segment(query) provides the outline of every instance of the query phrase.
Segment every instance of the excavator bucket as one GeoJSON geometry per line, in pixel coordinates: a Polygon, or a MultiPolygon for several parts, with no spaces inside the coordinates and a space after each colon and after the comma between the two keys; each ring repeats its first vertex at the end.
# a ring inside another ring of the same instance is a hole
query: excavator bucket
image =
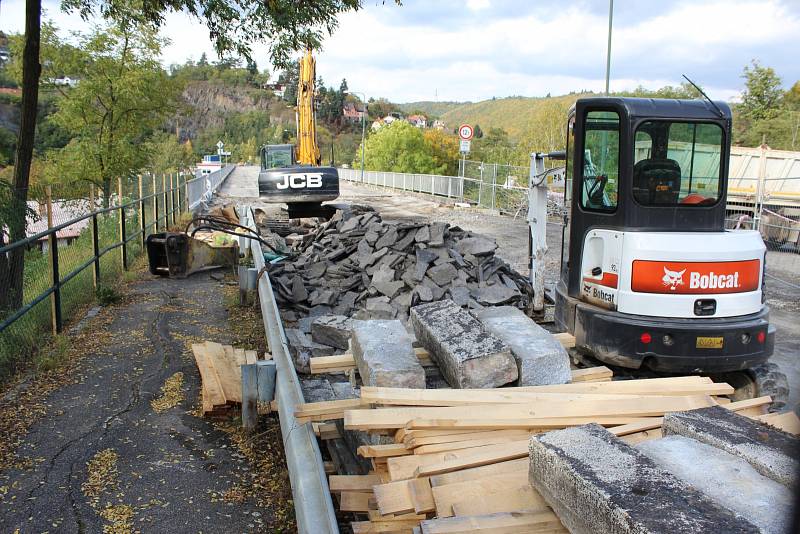
{"type": "Polygon", "coordinates": [[[239,252],[237,243],[227,246],[217,247],[198,239],[193,238],[184,233],[156,233],[147,237],[146,244],[150,273],[156,275],[183,278],[197,272],[224,267],[235,267],[238,262],[239,252]]]}

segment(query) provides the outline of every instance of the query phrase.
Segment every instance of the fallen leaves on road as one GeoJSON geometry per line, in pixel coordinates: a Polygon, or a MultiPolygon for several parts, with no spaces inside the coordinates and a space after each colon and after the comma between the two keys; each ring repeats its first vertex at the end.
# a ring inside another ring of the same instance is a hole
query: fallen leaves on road
{"type": "Polygon", "coordinates": [[[174,407],[180,403],[185,398],[182,390],[183,386],[183,380],[184,376],[182,372],[177,372],[165,381],[161,389],[163,395],[150,401],[152,409],[157,413],[162,413],[169,409],[174,407]]]}
{"type": "Polygon", "coordinates": [[[81,489],[92,507],[97,508],[102,493],[114,489],[117,485],[117,466],[118,456],[117,452],[110,448],[97,452],[87,464],[87,480],[82,484],[81,489]]]}

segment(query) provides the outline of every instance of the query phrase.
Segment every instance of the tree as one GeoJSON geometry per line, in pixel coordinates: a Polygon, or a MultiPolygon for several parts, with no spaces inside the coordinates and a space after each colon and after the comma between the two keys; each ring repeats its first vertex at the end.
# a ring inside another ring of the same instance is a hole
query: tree
{"type": "Polygon", "coordinates": [[[430,172],[434,174],[454,176],[458,170],[459,142],[456,136],[450,135],[441,130],[433,129],[426,129],[423,135],[425,143],[433,160],[433,166],[430,172]]]}
{"type": "Polygon", "coordinates": [[[490,163],[507,163],[515,159],[513,145],[509,139],[509,135],[504,129],[500,128],[492,127],[485,133],[481,139],[476,140],[474,144],[473,157],[483,162],[490,163]]]}
{"type": "MultiPolygon", "coordinates": [[[[405,121],[397,120],[374,133],[367,138],[365,146],[365,168],[369,170],[387,171],[409,173],[431,173],[435,168],[435,161],[428,146],[425,142],[422,130],[411,125],[405,121]]],[[[352,163],[355,166],[360,166],[360,161],[352,163]]]]}
{"type": "Polygon", "coordinates": [[[162,43],[153,25],[110,25],[77,37],[84,55],[76,59],[80,62],[80,83],[74,88],[64,93],[52,120],[74,136],[64,155],[71,159],[75,152],[82,154],[86,161],[79,179],[89,179],[102,188],[107,204],[115,178],[134,172],[146,164],[145,153],[138,147],[155,128],[161,125],[173,109],[178,92],[176,84],[168,77],[158,62],[162,43]]]}
{"type": "Polygon", "coordinates": [[[762,67],[757,60],[753,60],[750,66],[745,66],[742,77],[745,81],[745,89],[742,93],[742,101],[738,107],[741,114],[744,119],[752,121],[771,119],[777,116],[781,107],[783,94],[781,87],[781,80],[771,67],[762,67]]]}
{"type": "Polygon", "coordinates": [[[473,130],[473,134],[476,139],[479,139],[483,137],[483,132],[478,124],[476,124],[473,130]]]}

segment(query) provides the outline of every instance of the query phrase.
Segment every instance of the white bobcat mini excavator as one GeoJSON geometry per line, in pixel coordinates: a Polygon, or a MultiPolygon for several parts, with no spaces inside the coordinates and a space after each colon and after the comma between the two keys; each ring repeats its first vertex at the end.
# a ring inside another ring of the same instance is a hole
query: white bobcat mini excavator
{"type": "MultiPolygon", "coordinates": [[[[786,394],[785,379],[774,364],[765,364],[773,352],[774,328],[770,323],[763,290],[766,249],[758,231],[725,230],[725,223],[732,113],[726,104],[703,100],[675,100],[597,97],[579,99],[568,114],[567,153],[551,153],[550,157],[566,157],[564,212],[560,274],[555,290],[555,320],[557,327],[574,335],[577,354],[620,368],[661,374],[698,373],[721,376],[748,396],[756,394],[786,394]]],[[[531,192],[531,210],[542,204],[542,190],[531,192]]],[[[540,225],[531,224],[532,243],[543,237],[540,225]]],[[[536,166],[543,168],[541,155],[535,155],[536,166]]]]}
{"type": "Polygon", "coordinates": [[[261,170],[258,178],[259,196],[262,201],[288,204],[288,218],[309,217],[329,217],[335,212],[335,208],[323,206],[321,202],[335,200],[339,195],[339,182],[338,171],[333,167],[323,167],[317,141],[314,97],[315,93],[315,61],[309,48],[301,61],[297,94],[297,148],[290,144],[274,145],[267,145],[262,148],[261,161],[261,170]]]}

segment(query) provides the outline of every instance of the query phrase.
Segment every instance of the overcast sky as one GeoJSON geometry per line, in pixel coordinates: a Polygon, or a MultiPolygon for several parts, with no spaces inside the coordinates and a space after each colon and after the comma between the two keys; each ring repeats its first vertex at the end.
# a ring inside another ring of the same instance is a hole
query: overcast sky
{"type": "MultiPolygon", "coordinates": [[[[604,83],[608,12],[608,0],[404,0],[400,7],[391,0],[365,0],[365,9],[341,17],[339,28],[318,53],[318,71],[327,85],[336,85],[345,77],[351,89],[365,92],[368,97],[383,96],[398,102],[421,100],[478,100],[515,95],[532,96],[554,95],[582,89],[602,91],[604,83]]],[[[800,0],[683,0],[670,2],[654,0],[616,0],[612,47],[611,90],[631,89],[640,84],[650,88],[679,83],[683,73],[703,85],[714,98],[731,99],[740,93],[742,67],[754,58],[776,69],[787,87],[800,78],[800,0]]],[[[197,60],[204,50],[211,59],[215,56],[204,26],[182,14],[171,14],[162,33],[172,42],[164,51],[164,64],[197,60]]],[[[22,32],[24,25],[24,0],[0,0],[0,30],[22,32]]],[[[88,28],[78,17],[63,15],[53,0],[43,0],[49,15],[62,30],[79,30],[88,28]]],[[[268,65],[263,47],[255,57],[262,68],[268,65]]]]}

